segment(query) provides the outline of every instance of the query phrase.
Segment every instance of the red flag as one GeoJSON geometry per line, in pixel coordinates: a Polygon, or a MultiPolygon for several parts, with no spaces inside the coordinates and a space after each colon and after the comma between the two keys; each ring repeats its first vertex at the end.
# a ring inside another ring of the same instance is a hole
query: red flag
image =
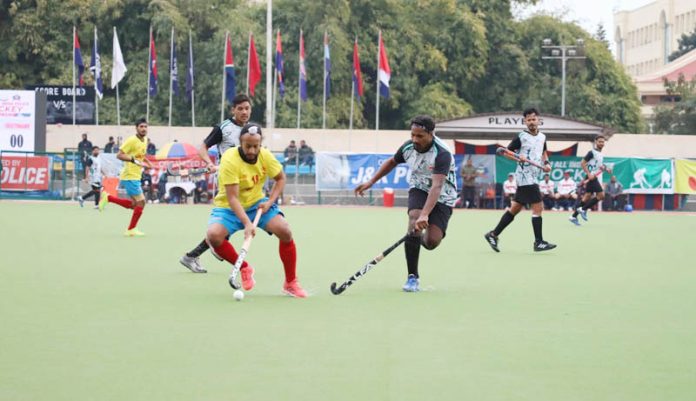
{"type": "Polygon", "coordinates": [[[364,94],[362,78],[359,55],[357,37],[354,43],[353,66],[353,80],[355,88],[355,92],[357,93],[358,98],[362,97],[364,94]]]}
{"type": "Polygon", "coordinates": [[[248,86],[250,95],[254,96],[255,91],[255,87],[261,80],[262,73],[261,68],[252,34],[250,34],[250,39],[248,61],[248,86]]]}

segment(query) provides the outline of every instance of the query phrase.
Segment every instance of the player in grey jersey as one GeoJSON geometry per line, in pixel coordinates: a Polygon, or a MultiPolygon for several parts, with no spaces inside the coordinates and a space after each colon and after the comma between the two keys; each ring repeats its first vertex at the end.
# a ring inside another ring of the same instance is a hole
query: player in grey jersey
{"type": "MultiPolygon", "coordinates": [[[[251,104],[251,100],[247,95],[239,94],[233,100],[230,109],[231,117],[216,125],[200,146],[199,151],[199,155],[203,160],[210,171],[215,172],[218,168],[211,160],[208,154],[208,149],[214,146],[218,146],[218,160],[222,157],[223,153],[231,147],[235,147],[239,145],[239,137],[242,127],[249,121],[252,111],[251,104]]],[[[201,266],[199,257],[210,247],[204,238],[193,250],[192,250],[180,258],[180,263],[195,273],[206,273],[206,270],[201,266]]]]}
{"type": "Polygon", "coordinates": [[[604,165],[602,151],[605,144],[606,140],[603,136],[599,135],[595,139],[593,147],[581,161],[581,166],[587,176],[585,183],[585,193],[578,207],[569,219],[574,224],[578,226],[580,225],[577,217],[579,213],[586,222],[587,220],[587,210],[591,209],[596,204],[605,198],[602,186],[599,180],[598,175],[604,170],[611,174],[612,170],[604,165]]]}
{"type": "Polygon", "coordinates": [[[421,245],[429,250],[435,249],[444,237],[457,195],[455,165],[453,156],[447,147],[434,133],[435,123],[430,116],[417,116],[411,122],[411,139],[402,145],[393,156],[385,161],[371,179],[355,188],[356,195],[363,196],[365,191],[394,169],[399,163],[407,163],[412,171],[409,180],[408,213],[409,218],[408,229],[409,235],[405,242],[405,253],[408,271],[408,278],[402,289],[407,292],[419,292],[419,281],[418,264],[421,245]]]}
{"type": "MultiPolygon", "coordinates": [[[[498,245],[499,241],[498,237],[506,227],[510,224],[526,204],[531,205],[532,213],[532,223],[535,239],[533,247],[534,252],[551,250],[557,246],[543,240],[542,231],[542,215],[543,206],[542,199],[538,184],[539,168],[532,166],[528,161],[544,165],[543,172],[550,172],[551,168],[548,159],[545,135],[539,131],[539,112],[533,108],[523,111],[524,122],[528,129],[519,134],[509,145],[508,149],[517,153],[520,160],[515,173],[517,184],[517,191],[509,209],[505,212],[497,226],[491,231],[485,234],[485,239],[494,251],[499,252],[498,245]]],[[[512,156],[504,155],[509,159],[515,160],[512,156]]]]}

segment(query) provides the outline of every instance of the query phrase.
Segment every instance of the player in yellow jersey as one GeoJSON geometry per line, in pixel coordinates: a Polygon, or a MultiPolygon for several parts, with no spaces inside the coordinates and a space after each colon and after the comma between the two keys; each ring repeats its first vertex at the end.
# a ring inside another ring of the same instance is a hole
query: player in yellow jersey
{"type": "Polygon", "coordinates": [[[127,231],[123,234],[130,237],[135,236],[143,236],[144,234],[136,228],[138,222],[143,212],[145,205],[145,199],[141,185],[142,169],[144,165],[151,169],[153,167],[149,160],[145,158],[148,139],[146,138],[148,126],[147,122],[143,117],[136,122],[136,135],[127,138],[120,148],[117,158],[125,162],[120,175],[120,186],[125,189],[127,194],[132,199],[127,199],[119,198],[114,195],[110,195],[106,191],[102,191],[99,206],[101,212],[107,203],[115,203],[127,209],[134,209],[127,231]]]}
{"type": "MultiPolygon", "coordinates": [[[[257,226],[279,238],[279,254],[284,267],[285,277],[283,292],[294,297],[305,298],[307,294],[300,285],[296,277],[296,248],[290,227],[283,214],[275,203],[284,187],[286,179],[281,165],[270,151],[261,147],[262,137],[261,127],[255,123],[247,123],[240,132],[240,146],[228,149],[222,156],[218,171],[219,191],[214,201],[214,206],[209,219],[207,234],[207,240],[215,254],[232,264],[236,262],[238,255],[234,248],[226,238],[237,231],[244,230],[245,239],[256,234],[254,226],[252,222],[259,211],[263,213],[257,226]],[[264,197],[263,186],[267,177],[271,177],[274,181],[269,197],[264,197]]],[[[253,268],[245,261],[241,267],[242,285],[245,291],[251,290],[255,285],[253,268]]]]}

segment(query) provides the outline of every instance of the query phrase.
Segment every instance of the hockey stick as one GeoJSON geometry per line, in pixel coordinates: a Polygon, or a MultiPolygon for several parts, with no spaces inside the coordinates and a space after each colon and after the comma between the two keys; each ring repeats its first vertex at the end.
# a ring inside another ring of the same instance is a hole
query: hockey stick
{"type": "Polygon", "coordinates": [[[381,253],[376,257],[367,263],[358,271],[346,281],[337,287],[337,282],[332,283],[330,287],[331,291],[334,295],[338,295],[342,293],[358,279],[363,276],[373,268],[390,253],[406,240],[409,234],[407,234],[399,239],[398,241],[389,247],[381,253]]]}
{"type": "Polygon", "coordinates": [[[544,168],[543,166],[535,162],[525,158],[523,161],[519,154],[515,153],[508,149],[503,147],[496,148],[496,154],[503,156],[508,156],[512,158],[516,161],[520,163],[527,163],[533,166],[543,170],[544,168]]]}
{"type": "Polygon", "coordinates": [[[208,168],[183,169],[177,164],[175,167],[173,163],[167,164],[166,170],[167,174],[171,176],[183,176],[192,175],[192,176],[204,174],[209,172],[208,168]]]}
{"type": "MultiPolygon", "coordinates": [[[[241,287],[237,280],[238,275],[249,250],[253,237],[254,236],[250,236],[244,240],[243,244],[228,280],[230,286],[236,290],[240,289],[241,287]]],[[[253,222],[253,225],[255,229],[259,222],[262,212],[257,209],[257,213],[253,222]]]]}

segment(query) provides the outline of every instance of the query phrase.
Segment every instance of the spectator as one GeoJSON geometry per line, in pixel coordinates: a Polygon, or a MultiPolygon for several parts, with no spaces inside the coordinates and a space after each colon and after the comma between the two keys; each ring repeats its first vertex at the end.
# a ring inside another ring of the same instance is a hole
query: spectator
{"type": "Polygon", "coordinates": [[[284,157],[285,159],[283,163],[284,169],[288,165],[297,165],[298,161],[298,149],[296,145],[295,140],[291,140],[289,144],[284,151],[284,157]]]}
{"type": "Polygon", "coordinates": [[[516,192],[517,188],[517,184],[514,178],[514,173],[508,173],[508,179],[504,182],[503,186],[504,198],[504,207],[511,207],[511,202],[516,192]]]}
{"type": "Polygon", "coordinates": [[[475,181],[478,174],[476,168],[472,165],[474,164],[470,156],[461,168],[460,174],[463,180],[461,196],[461,207],[470,208],[474,208],[475,206],[474,201],[476,185],[475,181]]]}
{"type": "Polygon", "coordinates": [[[617,181],[616,176],[612,175],[609,182],[605,185],[605,193],[606,197],[603,203],[603,208],[606,210],[623,210],[626,202],[626,197],[623,193],[623,187],[621,183],[617,181]]]}
{"type": "Polygon", "coordinates": [[[79,159],[82,165],[84,177],[86,177],[86,172],[88,167],[87,162],[92,152],[93,146],[91,142],[87,138],[87,133],[82,133],[82,140],[78,144],[78,151],[79,159]]]}
{"type": "Polygon", "coordinates": [[[300,163],[306,165],[310,167],[314,164],[314,152],[312,148],[308,146],[304,140],[300,140],[300,147],[298,152],[299,160],[300,158],[300,163]]]}
{"type": "Polygon", "coordinates": [[[556,196],[557,203],[557,207],[560,211],[560,209],[569,210],[569,208],[574,207],[575,201],[577,198],[576,183],[570,176],[570,171],[564,172],[564,177],[558,184],[558,190],[556,196]]]}
{"type": "Polygon", "coordinates": [[[168,195],[166,190],[166,186],[168,179],[167,172],[166,174],[166,169],[162,169],[159,176],[158,183],[158,200],[155,200],[161,202],[166,202],[168,199],[168,195]]]}
{"type": "Polygon", "coordinates": [[[116,143],[113,150],[113,153],[118,153],[123,142],[123,140],[122,136],[118,136],[117,139],[116,143]]]}
{"type": "Polygon", "coordinates": [[[205,175],[201,175],[199,179],[195,182],[194,199],[194,203],[207,203],[210,197],[208,191],[208,184],[207,179],[205,175]]]}
{"type": "Polygon", "coordinates": [[[146,153],[149,155],[155,155],[157,150],[157,149],[154,143],[150,140],[148,140],[148,143],[146,153]]]}
{"type": "Polygon", "coordinates": [[[153,183],[152,174],[155,170],[150,169],[143,171],[141,179],[141,183],[144,195],[146,200],[152,201],[154,193],[153,190],[153,183]]]}
{"type": "Polygon", "coordinates": [[[107,143],[104,147],[104,153],[117,153],[113,150],[116,145],[115,141],[113,136],[109,136],[108,142],[107,143]]]}
{"type": "Polygon", "coordinates": [[[550,174],[544,174],[544,178],[539,184],[539,188],[542,195],[542,199],[544,206],[545,210],[550,210],[555,209],[555,183],[552,181],[550,181],[550,174]]]}

